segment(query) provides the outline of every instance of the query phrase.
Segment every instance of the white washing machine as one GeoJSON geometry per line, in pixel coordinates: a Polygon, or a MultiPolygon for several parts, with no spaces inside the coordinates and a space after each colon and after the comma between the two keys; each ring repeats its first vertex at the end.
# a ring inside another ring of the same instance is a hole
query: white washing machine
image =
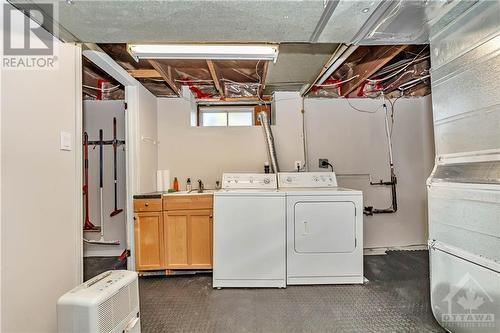
{"type": "Polygon", "coordinates": [[[361,191],[337,187],[336,175],[332,172],[297,172],[295,173],[280,173],[278,177],[280,190],[286,194],[287,230],[287,284],[363,284],[363,200],[361,191]]]}
{"type": "Polygon", "coordinates": [[[225,173],[222,180],[223,189],[214,193],[214,218],[213,235],[214,239],[213,252],[213,288],[234,287],[286,287],[286,243],[285,194],[277,190],[277,178],[275,174],[231,174],[225,173]]]}

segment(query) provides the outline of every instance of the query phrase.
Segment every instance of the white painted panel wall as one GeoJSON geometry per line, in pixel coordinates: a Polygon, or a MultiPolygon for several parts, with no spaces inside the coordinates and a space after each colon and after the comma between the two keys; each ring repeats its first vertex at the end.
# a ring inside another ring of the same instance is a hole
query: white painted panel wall
{"type": "Polygon", "coordinates": [[[145,88],[140,85],[136,87],[138,94],[138,131],[139,129],[138,138],[140,141],[138,144],[138,153],[136,157],[138,159],[139,193],[151,192],[156,190],[156,173],[158,161],[158,150],[156,145],[152,143],[150,139],[156,142],[158,137],[157,130],[157,98],[153,95],[145,88]]]}
{"type": "MultiPolygon", "coordinates": [[[[335,168],[340,186],[362,190],[364,195],[364,204],[380,208],[388,208],[391,204],[390,187],[370,186],[368,174],[376,181],[381,179],[390,180],[388,152],[383,108],[372,114],[354,111],[345,100],[306,100],[306,111],[307,135],[311,170],[318,170],[318,158],[328,158],[335,168]]],[[[394,214],[386,214],[364,217],[364,236],[365,248],[422,244],[427,240],[427,213],[425,181],[432,169],[434,161],[434,151],[430,97],[411,99],[399,99],[395,105],[395,120],[393,134],[393,151],[397,177],[398,211],[394,214]]],[[[380,107],[381,101],[362,99],[351,100],[352,105],[363,110],[372,111],[380,107]]]]}
{"type": "MultiPolygon", "coordinates": [[[[126,219],[125,201],[126,197],[125,187],[125,146],[120,146],[117,150],[118,207],[125,211],[111,218],[110,214],[114,209],[114,178],[113,145],[105,145],[103,156],[103,192],[105,235],[105,240],[120,240],[120,246],[88,244],[84,242],[84,256],[119,256],[126,247],[125,223],[126,219]]],[[[97,141],[99,137],[99,129],[103,129],[103,140],[113,140],[113,117],[117,117],[117,137],[119,141],[125,139],[125,118],[124,101],[109,100],[105,101],[97,101],[89,100],[83,102],[84,124],[84,130],[88,133],[90,141],[97,141]]],[[[99,146],[89,146],[89,214],[91,222],[96,226],[100,225],[99,178],[99,146]]],[[[99,239],[101,233],[91,232],[85,232],[85,238],[90,239],[99,239]]]]}
{"type": "Polygon", "coordinates": [[[80,79],[81,67],[81,51],[72,44],[58,44],[58,68],[54,70],[37,70],[2,71],[1,106],[1,159],[2,163],[1,210],[1,314],[2,320],[0,332],[56,332],[56,302],[58,297],[79,283],[82,274],[78,264],[81,257],[80,219],[78,214],[81,203],[77,195],[82,186],[77,171],[77,155],[75,138],[79,135],[76,120],[77,103],[81,100],[81,93],[76,86],[80,79]],[[60,151],[60,130],[71,134],[74,151],[60,151]]]}
{"type": "Polygon", "coordinates": [[[236,171],[247,172],[259,170],[263,170],[263,162],[268,160],[261,128],[257,127],[223,128],[208,127],[200,128],[190,126],[190,119],[191,107],[190,102],[180,98],[174,99],[158,99],[158,135],[160,143],[158,147],[158,169],[170,169],[171,178],[177,177],[184,189],[186,180],[189,176],[193,182],[193,186],[196,187],[196,180],[200,178],[204,181],[206,188],[213,188],[216,180],[220,180],[223,171],[236,171]]]}
{"type": "MultiPolygon", "coordinates": [[[[169,169],[172,177],[178,177],[182,188],[188,176],[195,182],[199,177],[211,188],[224,171],[262,171],[264,162],[268,159],[261,127],[227,128],[196,128],[190,126],[191,102],[180,99],[158,99],[158,133],[160,140],[158,152],[158,169],[169,169]]],[[[399,100],[396,105],[396,121],[393,134],[395,161],[399,179],[398,190],[400,211],[393,215],[384,215],[365,218],[365,247],[380,247],[425,244],[427,236],[427,213],[425,181],[430,173],[434,159],[431,101],[430,97],[399,100]]],[[[330,158],[339,173],[370,173],[376,179],[389,177],[388,158],[383,113],[380,108],[376,114],[367,114],[354,111],[345,100],[329,99],[309,99],[305,101],[307,136],[311,171],[318,170],[318,157],[330,158]]],[[[276,125],[273,130],[281,171],[294,170],[294,160],[303,160],[301,102],[298,93],[276,93],[276,125]]],[[[378,208],[384,208],[390,205],[390,189],[376,188],[368,184],[368,175],[352,177],[339,176],[340,185],[364,190],[366,204],[374,205],[378,208]]],[[[355,99],[353,105],[373,111],[381,106],[380,101],[355,99]]]]}

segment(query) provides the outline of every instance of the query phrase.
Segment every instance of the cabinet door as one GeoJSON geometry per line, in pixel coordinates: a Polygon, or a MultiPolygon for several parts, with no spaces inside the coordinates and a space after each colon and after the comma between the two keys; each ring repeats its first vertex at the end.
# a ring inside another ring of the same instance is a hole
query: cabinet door
{"type": "Polygon", "coordinates": [[[176,269],[189,268],[187,244],[188,240],[188,229],[189,211],[164,211],[165,239],[165,248],[167,268],[172,269],[176,269]]]}
{"type": "Polygon", "coordinates": [[[156,270],[165,268],[163,237],[164,232],[163,227],[163,218],[161,212],[142,212],[134,214],[135,224],[134,228],[135,234],[136,269],[137,271],[146,270],[156,270]]]}
{"type": "Polygon", "coordinates": [[[172,269],[212,269],[212,210],[180,210],[178,211],[168,211],[164,212],[165,229],[165,247],[167,268],[172,269]]]}
{"type": "Polygon", "coordinates": [[[194,268],[207,269],[212,269],[212,237],[213,233],[212,224],[212,210],[197,210],[195,211],[191,211],[189,219],[189,230],[188,251],[190,259],[190,266],[194,268]]]}

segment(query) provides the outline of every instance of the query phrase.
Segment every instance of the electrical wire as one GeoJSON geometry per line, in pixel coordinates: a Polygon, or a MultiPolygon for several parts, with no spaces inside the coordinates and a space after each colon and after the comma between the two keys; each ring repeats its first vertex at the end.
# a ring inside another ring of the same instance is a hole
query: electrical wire
{"type": "Polygon", "coordinates": [[[191,79],[193,80],[187,79],[183,80],[179,79],[175,79],[174,81],[184,83],[194,83],[199,82],[212,83],[215,81],[211,80],[197,79],[191,79]]]}
{"type": "Polygon", "coordinates": [[[260,86],[261,84],[262,83],[250,82],[246,82],[248,83],[243,82],[239,82],[228,79],[221,79],[220,81],[228,82],[233,84],[236,85],[253,86],[260,86]]]}
{"type": "MultiPolygon", "coordinates": [[[[388,73],[390,73],[401,68],[408,64],[408,63],[413,61],[412,59],[406,59],[392,65],[387,66],[383,68],[378,72],[376,72],[380,75],[384,75],[388,73]]],[[[414,65],[415,64],[427,59],[431,56],[427,55],[414,60],[414,65]]],[[[411,54],[416,55],[416,52],[411,54]]]]}
{"type": "Polygon", "coordinates": [[[162,79],[158,79],[145,77],[146,78],[141,78],[141,80],[153,81],[154,82],[164,83],[166,82],[162,79]]]}
{"type": "Polygon", "coordinates": [[[365,113],[369,113],[372,114],[378,112],[382,107],[383,109],[384,104],[383,104],[373,111],[371,111],[360,109],[352,105],[348,98],[344,97],[344,98],[347,102],[351,108],[359,112],[365,113]]]}
{"type": "Polygon", "coordinates": [[[320,87],[337,86],[341,85],[342,84],[346,83],[360,76],[359,75],[359,74],[350,78],[339,82],[328,84],[315,85],[315,86],[320,87]]]}
{"type": "Polygon", "coordinates": [[[394,126],[395,118],[394,119],[395,111],[395,107],[394,109],[395,103],[404,95],[401,95],[398,97],[393,101],[392,101],[389,99],[387,99],[391,106],[391,121],[390,132],[390,136],[392,139],[392,135],[394,126]]]}
{"type": "Polygon", "coordinates": [[[301,109],[302,117],[302,133],[303,153],[304,163],[302,167],[303,170],[307,172],[309,169],[308,153],[307,146],[306,122],[305,103],[305,101],[303,95],[301,98],[302,106],[302,111],[301,109]]]}
{"type": "Polygon", "coordinates": [[[97,90],[106,93],[112,92],[120,88],[122,86],[118,85],[113,87],[107,88],[100,88],[87,85],[83,85],[81,86],[88,89],[97,90]]]}
{"type": "Polygon", "coordinates": [[[389,84],[384,88],[383,89],[384,92],[392,88],[395,84],[396,83],[402,79],[402,78],[408,74],[415,74],[415,70],[409,70],[404,72],[397,78],[392,82],[389,84]]]}
{"type": "Polygon", "coordinates": [[[426,79],[430,77],[430,75],[425,75],[425,76],[417,78],[413,80],[407,82],[399,86],[398,89],[401,91],[407,90],[412,87],[418,84],[419,84],[426,79]]]}
{"type": "Polygon", "coordinates": [[[423,51],[427,49],[427,46],[425,46],[413,59],[413,60],[397,71],[383,78],[379,79],[368,79],[366,80],[372,83],[383,82],[397,75],[403,71],[416,61],[416,59],[420,56],[423,51]]]}

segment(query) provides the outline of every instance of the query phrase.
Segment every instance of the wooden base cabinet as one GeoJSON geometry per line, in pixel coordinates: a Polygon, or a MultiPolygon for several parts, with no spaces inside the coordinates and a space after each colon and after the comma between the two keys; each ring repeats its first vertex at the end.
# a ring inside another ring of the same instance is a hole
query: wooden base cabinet
{"type": "Polygon", "coordinates": [[[213,206],[213,195],[167,195],[162,198],[134,199],[135,223],[134,231],[135,241],[135,258],[137,271],[145,271],[171,269],[212,269],[213,265],[212,258],[213,230],[212,222],[213,206]]]}
{"type": "Polygon", "coordinates": [[[163,212],[165,246],[166,268],[170,269],[211,269],[213,264],[212,261],[213,228],[212,223],[212,209],[194,209],[192,210],[172,210],[163,212]]]}
{"type": "Polygon", "coordinates": [[[155,212],[136,212],[134,216],[135,224],[134,228],[135,244],[135,252],[136,270],[138,271],[155,270],[165,269],[164,235],[164,228],[163,215],[161,211],[155,212]]]}

